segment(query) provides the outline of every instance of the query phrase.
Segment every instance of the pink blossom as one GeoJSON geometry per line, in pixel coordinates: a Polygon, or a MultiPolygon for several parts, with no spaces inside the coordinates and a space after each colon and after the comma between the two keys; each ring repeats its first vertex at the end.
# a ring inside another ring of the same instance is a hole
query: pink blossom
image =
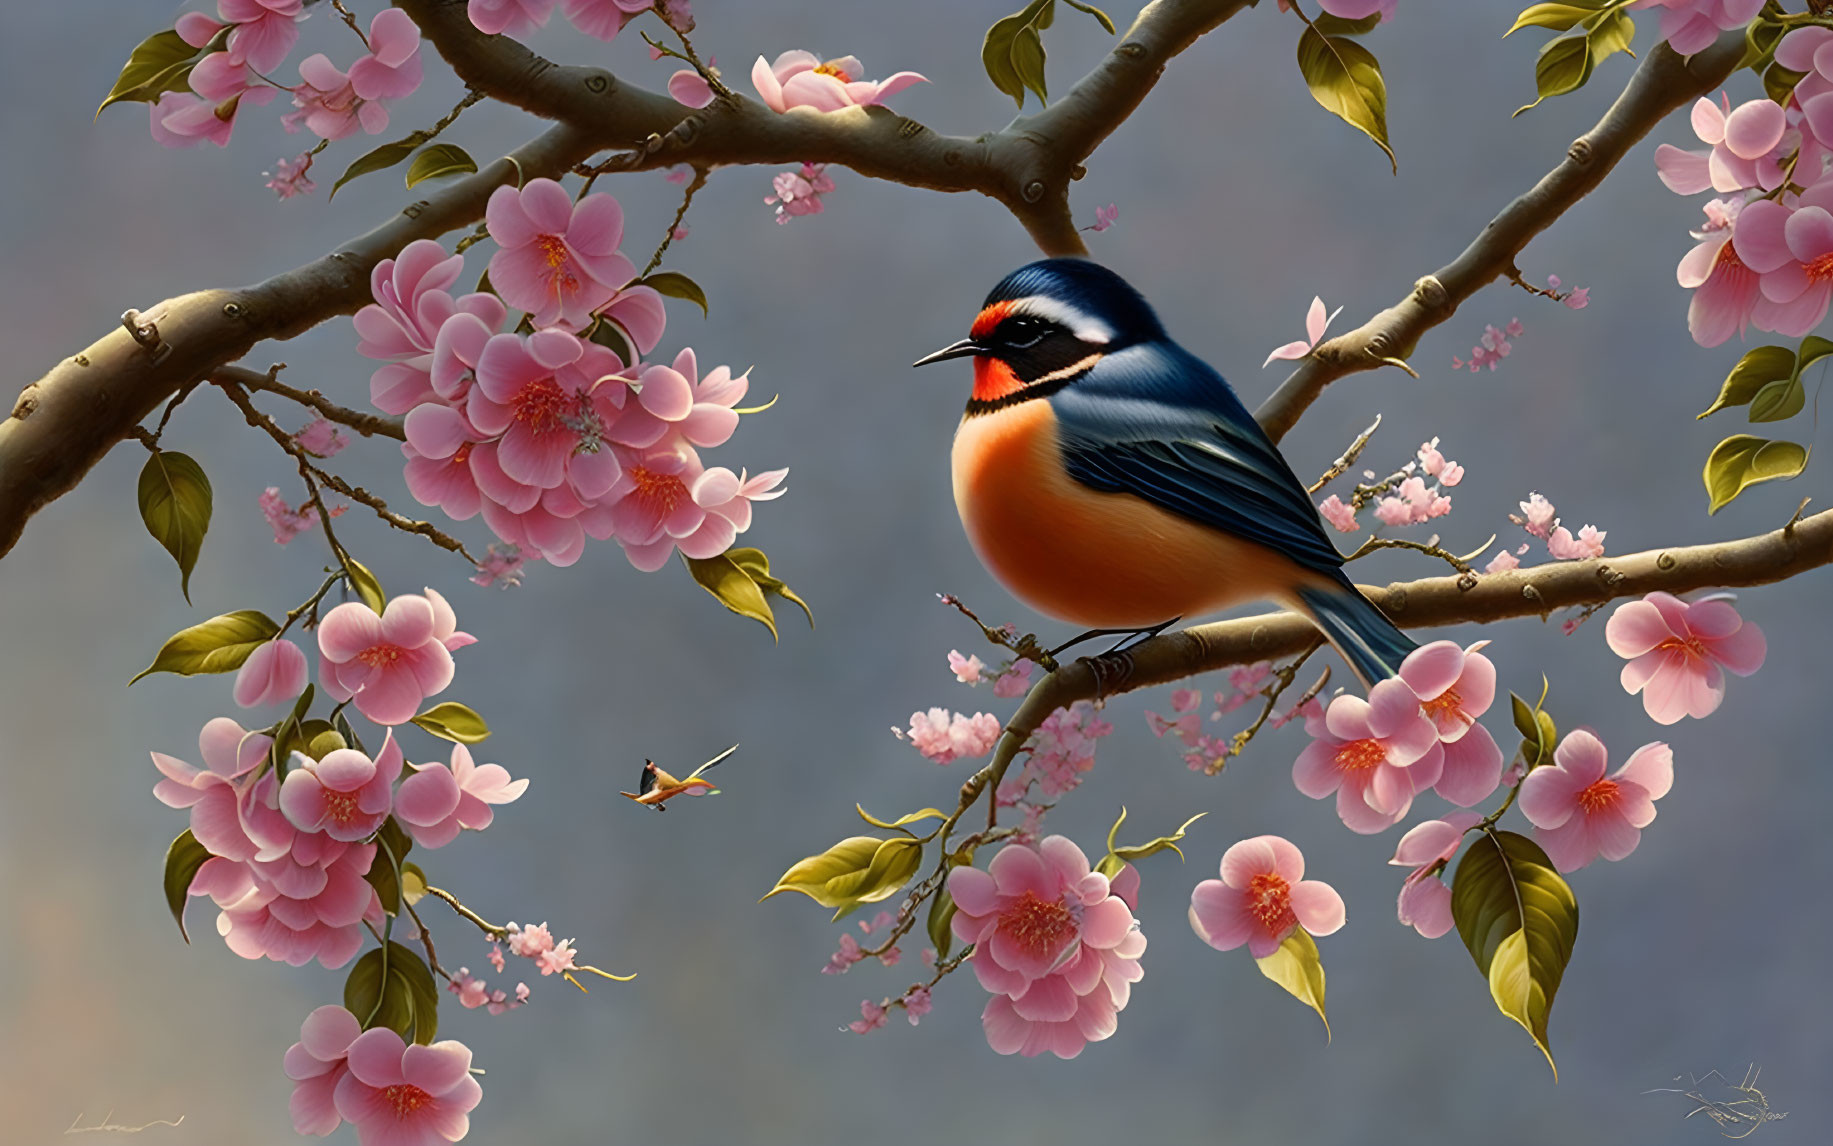
{"type": "Polygon", "coordinates": [[[574,940],[570,938],[556,943],[551,947],[533,956],[535,962],[543,977],[553,974],[565,974],[577,968],[575,958],[577,953],[573,946],[574,940]]]}
{"type": "Polygon", "coordinates": [[[296,1133],[324,1138],[343,1124],[334,1102],[334,1091],[347,1071],[346,1058],[349,1047],[361,1033],[360,1023],[350,1012],[338,1005],[326,1005],[313,1010],[302,1024],[300,1039],[286,1050],[283,1062],[284,1074],[294,1082],[290,1111],[296,1133]]]}
{"type": "Polygon", "coordinates": [[[1075,1058],[1088,1042],[1109,1038],[1130,996],[1130,985],[1143,977],[1138,960],[1147,945],[1126,904],[1113,893],[1107,877],[1091,871],[1084,852],[1064,836],[1047,836],[1035,846],[1007,844],[984,871],[968,866],[953,868],[947,886],[958,907],[951,926],[956,938],[975,945],[970,962],[982,986],[993,994],[981,1018],[990,1045],[997,1053],[1033,1056],[1049,1051],[1061,1058],[1075,1058]]]}
{"type": "Polygon", "coordinates": [[[1111,734],[1114,725],[1099,718],[1093,705],[1085,701],[1079,701],[1066,708],[1058,708],[1043,720],[1026,744],[1028,755],[1017,782],[1022,786],[1036,785],[1045,797],[1058,797],[1074,789],[1094,766],[1097,741],[1111,734]]]}
{"type": "Polygon", "coordinates": [[[1383,21],[1393,18],[1398,0],[1319,0],[1319,7],[1326,12],[1344,19],[1358,20],[1379,12],[1383,21]]]}
{"type": "Polygon", "coordinates": [[[1558,526],[1547,539],[1548,550],[1553,557],[1563,560],[1574,560],[1600,557],[1604,555],[1604,539],[1608,534],[1587,523],[1575,537],[1565,526],[1558,526]]]}
{"type": "Polygon", "coordinates": [[[468,1113],[481,1101],[482,1088],[470,1073],[472,1051],[455,1040],[409,1046],[390,1028],[376,1027],[362,1033],[348,1046],[346,1075],[337,1083],[334,1094],[337,1113],[354,1125],[362,1146],[405,1146],[460,1141],[469,1131],[468,1113]]]}
{"type": "Polygon", "coordinates": [[[297,111],[282,119],[288,131],[297,131],[301,125],[326,140],[340,140],[360,128],[371,136],[385,130],[390,118],[383,101],[402,99],[417,89],[423,76],[418,26],[400,9],[384,8],[372,20],[368,38],[371,51],[354,62],[347,75],[321,53],[305,58],[298,67],[302,83],[292,90],[297,111]]]}
{"type": "Polygon", "coordinates": [[[495,585],[506,589],[520,584],[524,575],[523,567],[525,560],[518,547],[512,544],[493,542],[489,545],[485,560],[477,566],[477,574],[470,579],[473,583],[485,587],[495,585]]]}
{"type": "Polygon", "coordinates": [[[1656,817],[1655,801],[1668,793],[1673,781],[1672,752],[1666,743],[1656,742],[1641,746],[1618,772],[1606,778],[1607,750],[1591,732],[1581,729],[1569,733],[1555,749],[1554,764],[1530,770],[1520,788],[1520,808],[1536,829],[1535,837],[1559,871],[1568,872],[1587,865],[1600,855],[1615,862],[1628,856],[1639,843],[1640,831],[1656,817]]]}
{"type": "Polygon", "coordinates": [[[1709,146],[1707,150],[1685,151],[1665,144],[1657,148],[1656,163],[1661,181],[1678,194],[1693,194],[1710,188],[1725,194],[1754,187],[1766,191],[1779,187],[1784,173],[1778,160],[1787,125],[1783,107],[1768,98],[1753,99],[1732,110],[1724,93],[1720,93],[1720,103],[1704,97],[1695,102],[1690,121],[1697,137],[1709,146]]]}
{"type": "Polygon", "coordinates": [[[1117,205],[1111,204],[1104,207],[1097,207],[1095,223],[1081,229],[1088,231],[1099,233],[1111,228],[1117,221],[1118,213],[1117,205]]]}
{"type": "Polygon", "coordinates": [[[1527,532],[1537,537],[1546,538],[1558,521],[1555,508],[1547,499],[1537,492],[1531,492],[1529,500],[1518,503],[1522,512],[1521,518],[1511,515],[1511,519],[1522,526],[1527,532]]]}
{"type": "Polygon", "coordinates": [[[1680,261],[1675,275],[1681,286],[1695,291],[1689,306],[1688,319],[1689,331],[1698,345],[1719,346],[1734,333],[1742,333],[1750,323],[1762,298],[1759,275],[1740,258],[1733,231],[1747,202],[1741,197],[1712,200],[1703,206],[1707,221],[1704,227],[1690,233],[1699,243],[1680,261]]]}
{"type": "Polygon", "coordinates": [[[792,50],[783,53],[770,65],[759,55],[752,70],[752,81],[764,103],[779,114],[795,107],[808,107],[825,112],[856,106],[878,105],[892,95],[916,83],[927,82],[926,77],[914,72],[903,71],[877,82],[862,80],[863,67],[857,58],[848,56],[823,62],[811,52],[792,50]]]}
{"type": "Polygon", "coordinates": [[[661,0],[658,9],[659,16],[672,28],[684,34],[694,32],[696,24],[690,0],[661,0]]]}
{"type": "Polygon", "coordinates": [[[623,211],[614,197],[604,193],[591,194],[575,205],[570,195],[552,179],[536,178],[519,190],[508,184],[493,191],[486,208],[487,229],[501,249],[492,257],[489,270],[492,284],[509,305],[529,312],[536,328],[560,325],[580,331],[591,325],[592,313],[612,301],[622,287],[636,277],[634,265],[618,249],[623,233],[623,211]]]}
{"type": "Polygon", "coordinates": [[[308,453],[321,458],[328,458],[342,451],[348,444],[348,440],[335,424],[320,416],[292,435],[294,442],[308,453]]]}
{"type": "Polygon", "coordinates": [[[906,1014],[911,1026],[919,1025],[920,1018],[930,1013],[933,1005],[930,988],[918,986],[911,989],[904,997],[906,1014]]]}
{"type": "Polygon", "coordinates": [[[181,39],[194,48],[205,48],[215,36],[230,25],[218,21],[200,12],[187,12],[180,15],[175,24],[175,28],[181,39]]]}
{"type": "Polygon", "coordinates": [[[276,543],[285,545],[298,535],[312,528],[318,521],[317,508],[308,501],[302,503],[296,511],[282,498],[278,487],[267,487],[258,500],[264,516],[273,530],[276,543]]]}
{"type": "Polygon", "coordinates": [[[837,951],[831,955],[827,963],[822,969],[822,974],[843,974],[854,964],[860,961],[865,957],[859,943],[851,934],[843,933],[840,937],[837,951]]]}
{"type": "Polygon", "coordinates": [[[1766,655],[1766,640],[1758,625],[1744,621],[1727,599],[1710,598],[1688,603],[1664,592],[1653,592],[1641,600],[1618,605],[1606,624],[1606,641],[1613,652],[1629,660],[1621,673],[1621,684],[1632,695],[1641,692],[1647,714],[1660,725],[1674,724],[1684,716],[1703,718],[1716,710],[1725,695],[1724,669],[1745,677],[1760,669],[1766,655]]]}
{"type": "Polygon", "coordinates": [[[655,571],[668,561],[677,547],[688,557],[707,558],[724,551],[752,522],[751,502],[782,496],[777,487],[787,470],[766,471],[754,477],[721,467],[703,469],[690,446],[631,452],[626,456],[623,474],[599,505],[586,515],[585,529],[595,537],[616,536],[631,563],[642,571],[655,571]]]}
{"type": "MultiPolygon", "coordinates": [[[[672,74],[666,84],[667,93],[678,102],[691,109],[704,108],[714,100],[715,94],[706,77],[694,69],[680,69],[672,74]]],[[[671,176],[670,181],[680,182],[671,176]]]]}
{"type": "Polygon", "coordinates": [[[307,672],[305,655],[294,642],[276,638],[257,647],[238,670],[234,686],[233,699],[238,706],[246,708],[259,707],[295,698],[305,687],[307,672]]]}
{"type": "MultiPolygon", "coordinates": [[[[297,22],[304,18],[302,0],[218,0],[218,12],[223,21],[234,26],[226,42],[227,54],[236,64],[246,64],[262,72],[272,71],[283,61],[298,37],[297,22]]],[[[194,22],[192,36],[199,34],[203,27],[194,22]]],[[[184,21],[181,17],[179,30],[184,33],[184,21]]]]}
{"type": "Polygon", "coordinates": [[[1440,796],[1465,808],[1489,796],[1497,788],[1503,763],[1501,748],[1477,719],[1490,709],[1496,694],[1496,671],[1493,663],[1480,652],[1486,641],[1462,649],[1454,641],[1442,640],[1426,644],[1406,655],[1398,674],[1419,700],[1423,713],[1437,729],[1444,756],[1442,772],[1434,788],[1440,796]]]}
{"type": "Polygon", "coordinates": [[[639,448],[686,443],[706,449],[727,443],[741,420],[735,409],[749,389],[748,373],[734,376],[729,367],[721,364],[700,377],[695,350],[684,348],[669,365],[645,364],[629,383],[635,397],[608,436],[619,444],[639,448]]]}
{"type": "Polygon", "coordinates": [[[1568,309],[1576,310],[1583,309],[1589,304],[1589,287],[1581,287],[1574,289],[1566,294],[1561,301],[1568,309]]]}
{"type": "Polygon", "coordinates": [[[1023,659],[1016,659],[993,680],[993,693],[994,697],[1007,698],[1023,695],[1031,688],[1030,676],[1033,666],[1031,661],[1023,659]]]}
{"type": "Polygon", "coordinates": [[[948,655],[948,663],[958,682],[972,685],[979,683],[986,666],[977,655],[964,657],[956,650],[951,649],[948,655]]]}
{"type": "Polygon", "coordinates": [[[273,741],[266,735],[248,732],[231,719],[219,717],[206,722],[197,738],[203,769],[158,752],[151,753],[152,761],[163,777],[152,790],[158,800],[171,808],[190,808],[189,826],[194,837],[213,855],[236,861],[251,859],[262,851],[259,842],[251,838],[248,813],[249,774],[266,760],[273,741]]]}
{"type": "Polygon", "coordinates": [[[1764,0],[1635,0],[1627,6],[1632,10],[1659,7],[1663,9],[1658,36],[1684,57],[1692,55],[1715,43],[1721,32],[1749,24],[1761,10],[1764,0]]]}
{"type": "Polygon", "coordinates": [[[487,34],[522,36],[547,22],[557,0],[468,0],[468,14],[473,25],[487,34]]]}
{"type": "Polygon", "coordinates": [[[582,32],[604,41],[612,41],[630,20],[654,7],[654,0],[562,0],[562,8],[569,21],[582,32]]]}
{"type": "Polygon", "coordinates": [[[322,831],[335,841],[356,842],[374,834],[392,809],[392,787],[403,766],[403,756],[390,731],[375,760],[353,748],[335,749],[316,761],[296,751],[280,792],[280,809],[301,832],[322,831]]]}
{"type": "Polygon", "coordinates": [[[1276,730],[1296,719],[1310,720],[1314,718],[1322,719],[1325,710],[1323,704],[1314,696],[1297,703],[1291,708],[1282,712],[1276,712],[1269,718],[1269,726],[1276,730]]]}
{"type": "Polygon", "coordinates": [[[403,415],[420,403],[455,397],[451,376],[475,366],[475,361],[460,366],[449,345],[441,356],[441,334],[451,325],[462,346],[472,345],[463,338],[481,328],[485,342],[490,332],[503,324],[507,311],[502,301],[490,293],[476,292],[455,299],[447,292],[463,272],[464,257],[449,254],[433,240],[417,240],[405,246],[395,258],[381,260],[370,274],[373,303],[360,309],[352,320],[359,338],[357,353],[389,362],[371,377],[371,400],[380,410],[403,415]],[[432,374],[440,358],[446,359],[447,382],[445,391],[435,391],[432,374]],[[468,316],[462,323],[452,322],[459,315],[468,316]]]}
{"type": "Polygon", "coordinates": [[[1401,481],[1394,495],[1381,497],[1376,503],[1375,516],[1383,523],[1392,526],[1403,526],[1420,523],[1450,513],[1451,499],[1440,493],[1438,486],[1426,487],[1423,478],[1415,475],[1401,481]]]}
{"type": "Polygon", "coordinates": [[[861,1000],[861,1010],[862,1018],[848,1024],[848,1028],[857,1034],[865,1034],[884,1026],[887,1018],[886,1008],[870,1000],[861,1000]]]}
{"type": "MultiPolygon", "coordinates": [[[[363,945],[365,920],[379,926],[384,919],[376,892],[364,878],[378,850],[375,844],[346,844],[319,832],[296,832],[282,857],[268,863],[257,859],[242,864],[220,857],[207,860],[188,889],[193,896],[208,896],[220,907],[216,928],[232,952],[246,959],[265,958],[298,967],[315,959],[330,970],[346,964],[363,945]]],[[[271,790],[271,776],[260,785],[271,790]]]]}
{"type": "Polygon", "coordinates": [[[1336,792],[1338,814],[1351,830],[1364,835],[1379,832],[1399,821],[1409,810],[1413,796],[1439,782],[1445,758],[1436,723],[1421,710],[1419,699],[1404,680],[1393,678],[1376,683],[1367,700],[1348,694],[1337,696],[1321,716],[1306,717],[1306,732],[1314,738],[1295,761],[1293,776],[1299,791],[1317,800],[1336,792]]]}
{"type": "Polygon", "coordinates": [[[491,805],[512,803],[528,788],[528,779],[511,780],[508,771],[494,763],[475,766],[469,748],[463,744],[453,744],[450,766],[436,763],[413,766],[415,771],[403,781],[395,798],[395,815],[420,845],[427,848],[441,847],[456,837],[460,829],[482,830],[490,825],[494,816],[491,805]]]}
{"type": "Polygon", "coordinates": [[[310,193],[316,189],[316,183],[307,176],[315,157],[311,150],[305,150],[293,159],[283,158],[276,161],[276,171],[261,173],[269,178],[264,185],[282,200],[310,193]]]}
{"type": "Polygon", "coordinates": [[[1314,296],[1306,315],[1307,339],[1282,345],[1270,353],[1263,364],[1263,368],[1276,359],[1291,360],[1302,359],[1311,353],[1331,323],[1343,308],[1340,306],[1326,315],[1326,308],[1320,297],[1314,296]]]}
{"type": "Polygon", "coordinates": [[[439,616],[430,594],[425,597],[408,594],[389,601],[381,617],[363,603],[347,602],[329,610],[318,627],[320,684],[336,700],[354,699],[357,709],[377,724],[396,725],[410,720],[425,699],[446,689],[455,673],[451,653],[436,632],[439,616]]]}
{"type": "Polygon", "coordinates": [[[493,942],[487,957],[496,971],[502,973],[505,965],[505,961],[500,942],[493,942]]]}
{"type": "Polygon", "coordinates": [[[1334,494],[1318,505],[1319,512],[1334,528],[1341,532],[1355,532],[1360,528],[1355,509],[1342,501],[1338,495],[1334,494]]]}
{"type": "Polygon", "coordinates": [[[1737,218],[1736,255],[1759,276],[1760,297],[1752,307],[1752,321],[1760,327],[1797,338],[1810,332],[1825,318],[1833,295],[1833,180],[1820,180],[1803,192],[1792,208],[1774,200],[1757,200],[1746,205],[1737,218]]]}
{"type": "Polygon", "coordinates": [[[508,943],[511,953],[521,957],[533,959],[555,948],[555,942],[546,923],[521,927],[512,922],[507,925],[509,933],[508,943]]]}
{"type": "Polygon", "coordinates": [[[202,99],[188,92],[172,91],[164,93],[149,105],[150,129],[155,141],[168,148],[188,148],[207,141],[220,147],[227,146],[233,130],[237,112],[243,104],[259,105],[269,102],[276,93],[274,88],[258,87],[240,92],[220,101],[202,99]]]}
{"type": "MultiPolygon", "coordinates": [[[[472,431],[492,440],[471,449],[471,469],[482,494],[512,513],[524,513],[543,500],[543,492],[563,488],[564,506],[546,500],[548,510],[570,518],[609,493],[623,476],[618,457],[606,440],[625,400],[626,388],[618,384],[600,385],[622,365],[613,351],[552,328],[529,335],[499,334],[489,337],[478,360],[475,385],[467,393],[462,419],[437,404],[424,404],[411,412],[406,426],[409,442],[422,454],[435,457],[456,452],[472,431]]],[[[552,561],[554,546],[544,538],[534,546],[552,561]]]]}
{"type": "Polygon", "coordinates": [[[908,735],[913,747],[935,763],[945,765],[959,758],[975,758],[986,754],[998,740],[1003,727],[997,717],[986,713],[977,713],[971,717],[941,708],[933,708],[925,712],[916,712],[911,715],[908,735]]]}
{"type": "Polygon", "coordinates": [[[799,172],[781,172],[773,178],[774,195],[765,198],[766,204],[776,204],[775,217],[778,224],[785,224],[793,217],[822,213],[825,208],[821,196],[834,190],[835,186],[831,178],[825,175],[825,164],[815,164],[804,162],[799,172]]]}
{"type": "Polygon", "coordinates": [[[1313,935],[1330,935],[1345,923],[1345,906],[1339,894],[1325,882],[1303,879],[1304,863],[1301,850],[1280,836],[1262,835],[1233,844],[1223,855],[1220,866],[1221,880],[1203,880],[1193,889],[1189,911],[1192,928],[1205,943],[1223,952],[1246,944],[1253,958],[1266,958],[1300,927],[1313,935]]]}
{"type": "Polygon", "coordinates": [[[1497,552],[1483,570],[1488,573],[1493,573],[1507,571],[1518,568],[1520,564],[1519,559],[1507,550],[1503,549],[1497,552]]]}
{"type": "Polygon", "coordinates": [[[1390,864],[1414,868],[1403,883],[1398,900],[1397,913],[1400,924],[1413,926],[1422,937],[1432,939],[1445,935],[1454,925],[1450,890],[1439,876],[1459,848],[1464,833],[1483,818],[1473,812],[1455,812],[1437,820],[1426,821],[1409,830],[1400,840],[1390,864]]]}

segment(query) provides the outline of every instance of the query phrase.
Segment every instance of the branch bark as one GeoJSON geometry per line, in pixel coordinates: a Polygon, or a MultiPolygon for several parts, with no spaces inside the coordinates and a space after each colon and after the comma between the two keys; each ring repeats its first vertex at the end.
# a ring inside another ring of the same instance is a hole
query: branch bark
{"type": "MultiPolygon", "coordinates": [[[[1461,577],[1430,578],[1361,590],[1403,628],[1420,628],[1530,616],[1545,618],[1555,609],[1601,603],[1660,590],[1676,594],[1705,588],[1754,586],[1772,583],[1833,563],[1833,510],[1827,510],[1772,532],[1738,540],[1482,574],[1471,588],[1460,587],[1461,577]]],[[[1296,613],[1279,612],[1196,626],[1145,640],[1131,651],[1131,671],[1122,681],[1106,680],[1105,696],[1167,683],[1234,665],[1297,654],[1316,640],[1316,626],[1296,613]]],[[[1043,678],[1034,686],[1008,724],[988,769],[995,782],[1025,741],[1054,709],[1097,697],[1097,676],[1086,660],[1078,660],[1043,678]]]]}
{"type": "Polygon", "coordinates": [[[1358,327],[1320,344],[1256,411],[1256,419],[1277,443],[1330,382],[1349,374],[1380,367],[1384,358],[1410,356],[1420,337],[1455,314],[1459,306],[1483,287],[1515,270],[1515,259],[1528,243],[1599,185],[1630,149],[1671,112],[1719,87],[1741,60],[1746,46],[1741,31],[1686,59],[1663,43],[1648,52],[1625,89],[1601,120],[1570,146],[1563,161],[1495,216],[1454,261],[1418,281],[1407,296],[1358,327]]]}

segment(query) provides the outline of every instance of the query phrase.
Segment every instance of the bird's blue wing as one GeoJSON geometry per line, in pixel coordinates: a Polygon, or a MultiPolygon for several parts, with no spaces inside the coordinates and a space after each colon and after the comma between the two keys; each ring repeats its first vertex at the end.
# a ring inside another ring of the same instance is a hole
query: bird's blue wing
{"type": "Polygon", "coordinates": [[[1334,575],[1344,560],[1326,535],[1307,492],[1282,456],[1220,376],[1199,360],[1166,343],[1133,346],[1104,358],[1093,372],[1051,397],[1066,465],[1073,479],[1096,490],[1133,494],[1178,515],[1274,549],[1306,567],[1334,575]]]}

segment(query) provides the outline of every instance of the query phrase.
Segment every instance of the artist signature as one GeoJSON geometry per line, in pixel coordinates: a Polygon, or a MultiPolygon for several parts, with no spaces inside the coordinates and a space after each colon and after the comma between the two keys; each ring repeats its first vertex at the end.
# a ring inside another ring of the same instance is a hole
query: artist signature
{"type": "Polygon", "coordinates": [[[1681,1093],[1697,1104],[1685,1117],[1704,1113],[1720,1127],[1722,1135],[1729,1138],[1746,1138],[1764,1123],[1785,1118],[1787,1113],[1771,1111],[1767,1097],[1755,1086],[1761,1069],[1752,1063],[1741,1084],[1733,1084],[1715,1068],[1701,1079],[1689,1074],[1675,1077],[1674,1082],[1688,1082],[1687,1087],[1657,1088],[1642,1093],[1681,1093]],[[1711,1088],[1713,1096],[1708,1096],[1707,1087],[1714,1079],[1717,1084],[1711,1088]]]}

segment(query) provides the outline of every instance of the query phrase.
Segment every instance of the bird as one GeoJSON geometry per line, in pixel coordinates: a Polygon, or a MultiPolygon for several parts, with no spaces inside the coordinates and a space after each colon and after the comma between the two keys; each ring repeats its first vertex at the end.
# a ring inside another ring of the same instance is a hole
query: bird
{"type": "Polygon", "coordinates": [[[1398,674],[1400,662],[1417,646],[1350,582],[1303,484],[1221,374],[1170,338],[1147,299],[1115,272],[1086,258],[1050,258],[1018,268],[992,288],[965,338],[918,360],[914,366],[972,357],[974,385],[952,447],[953,491],[959,515],[975,553],[996,579],[1019,600],[1048,617],[1097,631],[1150,633],[1176,621],[1264,598],[1307,615],[1367,687],[1398,674]]]}
{"type": "Polygon", "coordinates": [[[620,792],[622,796],[659,811],[667,811],[666,802],[676,796],[716,794],[719,790],[702,774],[732,755],[740,747],[736,744],[697,767],[685,778],[679,779],[646,758],[640,777],[638,793],[620,792]]]}

